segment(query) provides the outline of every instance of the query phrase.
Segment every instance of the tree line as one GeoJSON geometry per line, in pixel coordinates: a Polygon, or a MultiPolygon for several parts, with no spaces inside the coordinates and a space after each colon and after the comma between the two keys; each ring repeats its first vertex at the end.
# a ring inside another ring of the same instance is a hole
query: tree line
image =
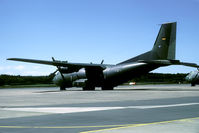
{"type": "Polygon", "coordinates": [[[184,73],[171,74],[155,73],[149,73],[147,74],[142,76],[134,79],[131,81],[138,82],[144,82],[148,83],[146,82],[155,83],[175,83],[173,84],[178,83],[187,83],[187,80],[186,82],[185,77],[188,75],[184,73]]]}
{"type": "MultiPolygon", "coordinates": [[[[0,86],[7,85],[26,85],[43,84],[52,84],[52,77],[50,76],[24,76],[16,75],[18,76],[12,75],[0,75],[0,86]]],[[[182,73],[174,74],[169,74],[153,73],[149,73],[145,75],[132,79],[133,82],[150,83],[182,83],[186,83],[185,78],[187,74],[180,74],[182,73]]]]}
{"type": "Polygon", "coordinates": [[[5,85],[26,85],[41,84],[52,84],[52,77],[46,76],[24,76],[16,75],[18,76],[12,75],[0,75],[0,86],[5,85]]]}

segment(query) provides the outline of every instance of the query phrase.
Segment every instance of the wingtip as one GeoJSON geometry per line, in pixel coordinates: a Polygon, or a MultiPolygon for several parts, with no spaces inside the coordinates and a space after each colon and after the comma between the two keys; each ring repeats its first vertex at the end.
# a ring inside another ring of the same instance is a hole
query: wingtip
{"type": "Polygon", "coordinates": [[[7,60],[14,60],[16,58],[7,58],[7,60]]]}

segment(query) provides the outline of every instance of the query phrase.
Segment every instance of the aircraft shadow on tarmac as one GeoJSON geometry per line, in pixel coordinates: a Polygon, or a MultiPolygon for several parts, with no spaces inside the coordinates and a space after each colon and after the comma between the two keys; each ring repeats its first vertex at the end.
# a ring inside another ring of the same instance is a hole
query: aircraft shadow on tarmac
{"type": "Polygon", "coordinates": [[[81,90],[81,88],[77,89],[74,89],[76,90],[72,89],[64,90],[65,91],[56,90],[48,91],[50,90],[46,91],[38,91],[34,93],[56,93],[60,92],[58,93],[67,92],[86,92],[84,93],[89,92],[113,92],[128,91],[199,91],[199,89],[188,89],[184,88],[186,89],[171,88],[146,88],[130,89],[122,89],[108,90],[104,91],[95,89],[97,90],[93,91],[87,91],[81,90]]]}

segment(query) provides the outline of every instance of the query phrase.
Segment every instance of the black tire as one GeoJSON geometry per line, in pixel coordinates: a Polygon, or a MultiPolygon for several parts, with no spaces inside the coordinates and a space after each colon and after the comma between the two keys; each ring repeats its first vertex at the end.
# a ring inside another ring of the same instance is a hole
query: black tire
{"type": "Polygon", "coordinates": [[[60,91],[62,91],[66,90],[64,86],[60,86],[60,91]]]}
{"type": "Polygon", "coordinates": [[[93,86],[87,86],[82,88],[84,89],[82,90],[87,91],[94,91],[95,89],[95,87],[93,86]]]}
{"type": "Polygon", "coordinates": [[[195,86],[195,83],[191,83],[191,86],[195,86]]]}
{"type": "Polygon", "coordinates": [[[101,90],[114,90],[114,87],[107,86],[109,87],[105,86],[101,88],[103,89],[101,90]]]}
{"type": "Polygon", "coordinates": [[[95,86],[90,82],[87,81],[85,87],[83,87],[83,90],[86,91],[94,91],[95,90],[95,86]]]}

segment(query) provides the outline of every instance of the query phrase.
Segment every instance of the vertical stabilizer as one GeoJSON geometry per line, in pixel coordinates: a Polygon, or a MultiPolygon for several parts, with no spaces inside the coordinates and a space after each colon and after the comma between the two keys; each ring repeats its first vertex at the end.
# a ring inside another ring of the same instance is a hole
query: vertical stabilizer
{"type": "Polygon", "coordinates": [[[154,45],[153,49],[152,50],[152,60],[161,59],[173,60],[175,59],[176,43],[176,22],[172,23],[170,23],[162,24],[159,32],[155,42],[154,45]]]}
{"type": "Polygon", "coordinates": [[[148,60],[146,61],[153,60],[175,60],[176,42],[176,22],[171,22],[173,23],[168,23],[162,24],[155,42],[153,47],[152,50],[142,54],[130,59],[120,63],[119,64],[134,62],[138,61],[139,60],[148,60]]]}

